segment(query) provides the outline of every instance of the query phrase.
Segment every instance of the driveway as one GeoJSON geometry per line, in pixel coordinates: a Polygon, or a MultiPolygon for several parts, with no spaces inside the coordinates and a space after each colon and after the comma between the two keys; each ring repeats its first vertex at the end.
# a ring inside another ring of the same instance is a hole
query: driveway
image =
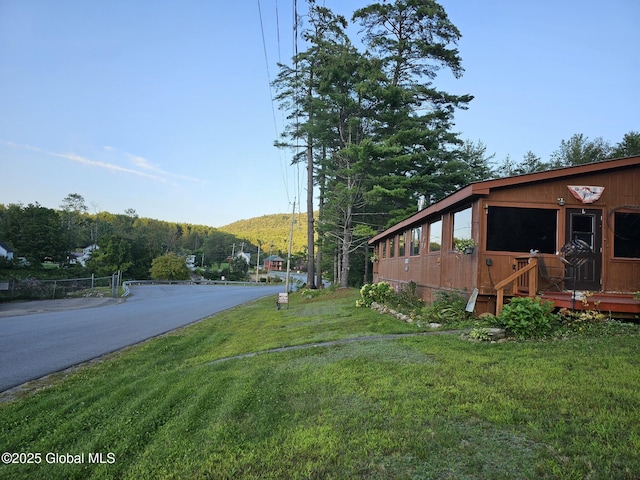
{"type": "Polygon", "coordinates": [[[208,317],[216,313],[264,296],[274,295],[274,309],[276,294],[283,290],[283,286],[258,286],[161,285],[133,287],[132,295],[125,301],[117,299],[71,299],[36,302],[19,302],[0,305],[0,392],[24,383],[101,356],[208,317]]]}

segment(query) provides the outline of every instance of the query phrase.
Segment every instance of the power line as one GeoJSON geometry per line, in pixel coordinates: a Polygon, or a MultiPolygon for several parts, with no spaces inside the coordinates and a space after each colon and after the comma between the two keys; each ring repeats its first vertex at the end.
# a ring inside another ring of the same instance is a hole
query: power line
{"type": "MultiPolygon", "coordinates": [[[[276,139],[280,138],[276,117],[273,94],[271,77],[270,73],[264,28],[263,18],[260,0],[257,0],[259,17],[260,22],[262,42],[266,68],[268,84],[270,95],[272,115],[276,139]]],[[[291,203],[290,199],[287,170],[283,163],[282,150],[278,148],[280,160],[280,167],[288,203],[291,203]]],[[[280,53],[279,18],[277,4],[277,0],[276,1],[276,16],[277,34],[278,56],[280,62],[280,53]]]]}

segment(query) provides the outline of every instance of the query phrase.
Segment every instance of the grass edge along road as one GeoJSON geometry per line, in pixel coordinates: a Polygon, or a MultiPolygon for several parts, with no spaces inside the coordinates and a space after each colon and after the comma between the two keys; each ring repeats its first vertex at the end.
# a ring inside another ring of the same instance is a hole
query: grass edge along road
{"type": "Polygon", "coordinates": [[[379,339],[272,353],[215,363],[222,358],[281,347],[368,336],[420,332],[420,328],[355,305],[357,290],[325,292],[312,300],[292,293],[290,307],[277,311],[270,297],[225,312],[78,369],[50,377],[46,388],[0,406],[0,446],[12,463],[0,465],[1,479],[168,478],[334,478],[525,479],[542,478],[638,479],[640,472],[640,433],[637,422],[640,405],[640,338],[637,327],[625,335],[570,337],[563,340],[490,344],[465,342],[456,335],[409,336],[405,338],[379,339]]]}

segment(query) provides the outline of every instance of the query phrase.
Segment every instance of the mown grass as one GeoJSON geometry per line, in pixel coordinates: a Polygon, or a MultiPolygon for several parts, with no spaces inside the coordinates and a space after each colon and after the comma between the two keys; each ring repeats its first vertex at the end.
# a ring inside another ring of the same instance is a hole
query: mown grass
{"type": "Polygon", "coordinates": [[[556,478],[569,479],[637,479],[640,475],[640,336],[637,328],[626,328],[625,334],[600,337],[570,337],[556,341],[479,344],[461,341],[458,335],[410,336],[398,339],[374,340],[280,352],[218,362],[214,360],[285,346],[372,335],[416,332],[418,328],[354,305],[357,291],[338,291],[306,301],[293,294],[290,307],[277,312],[272,298],[237,308],[51,380],[52,386],[0,406],[2,452],[42,452],[42,464],[0,466],[0,478],[107,478],[141,479],[172,478],[207,479],[229,478],[512,479],[556,478]],[[48,464],[43,457],[48,452],[66,453],[113,452],[115,463],[70,465],[48,464]]]}

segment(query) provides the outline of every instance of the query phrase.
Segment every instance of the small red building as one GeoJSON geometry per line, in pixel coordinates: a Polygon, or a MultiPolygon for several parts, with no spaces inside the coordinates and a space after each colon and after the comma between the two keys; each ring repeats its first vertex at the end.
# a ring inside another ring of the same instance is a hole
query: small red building
{"type": "Polygon", "coordinates": [[[268,271],[284,271],[284,266],[285,260],[277,255],[270,255],[264,259],[264,269],[268,271]]]}
{"type": "Polygon", "coordinates": [[[600,310],[635,315],[640,315],[640,302],[634,300],[634,294],[640,291],[640,156],[636,156],[518,176],[473,183],[375,236],[370,241],[377,258],[374,264],[374,282],[387,281],[397,287],[414,281],[423,299],[429,302],[437,291],[461,291],[470,295],[477,288],[476,314],[500,311],[503,295],[541,295],[555,301],[558,306],[575,306],[576,291],[588,293],[589,298],[598,301],[600,310]]]}

